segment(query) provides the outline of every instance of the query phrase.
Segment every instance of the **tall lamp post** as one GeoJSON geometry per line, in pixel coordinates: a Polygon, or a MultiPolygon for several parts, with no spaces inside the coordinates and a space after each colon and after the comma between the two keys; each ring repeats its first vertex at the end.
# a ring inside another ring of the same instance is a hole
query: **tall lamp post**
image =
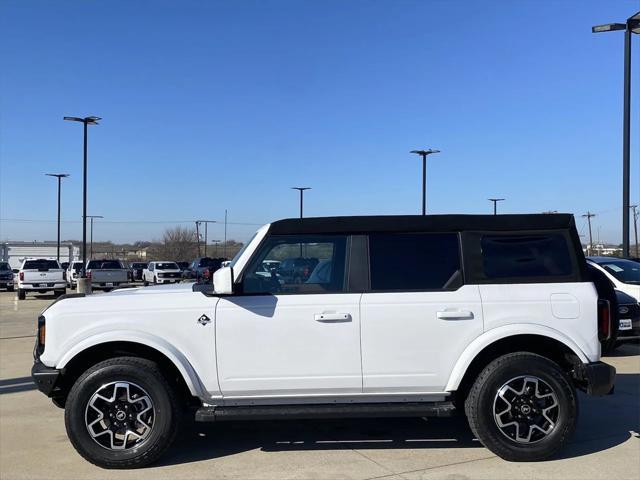
{"type": "Polygon", "coordinates": [[[428,150],[412,150],[410,153],[416,154],[421,156],[422,158],[423,169],[422,174],[422,215],[426,215],[426,160],[427,156],[433,154],[440,153],[439,150],[430,149],[428,150]]]}
{"type": "Polygon", "coordinates": [[[83,264],[81,272],[81,281],[78,281],[78,291],[82,293],[88,289],[86,279],[86,251],[87,244],[86,240],[87,216],[87,182],[88,138],[88,125],[98,125],[98,121],[102,119],[96,116],[80,117],[68,117],[66,116],[62,119],[69,121],[79,122],[83,124],[84,141],[83,142],[83,254],[83,264]]]}
{"type": "MultiPolygon", "coordinates": [[[[198,239],[199,240],[199,226],[200,224],[204,223],[205,227],[204,242],[204,255],[206,258],[207,254],[208,232],[208,223],[217,223],[216,221],[210,220],[196,220],[196,223],[198,239]]],[[[198,251],[200,250],[199,247],[199,241],[198,242],[198,251]]]]}
{"type": "Polygon", "coordinates": [[[87,218],[90,218],[90,260],[94,259],[93,258],[93,222],[95,218],[99,218],[101,219],[105,217],[98,215],[87,215],[87,218]]]}
{"type": "Polygon", "coordinates": [[[493,202],[493,214],[496,215],[497,215],[497,203],[506,199],[502,198],[489,198],[488,200],[492,202],[493,202]]]}
{"type": "Polygon", "coordinates": [[[629,254],[630,221],[629,223],[630,197],[630,139],[631,107],[631,34],[640,34],[640,11],[622,23],[611,23],[592,27],[592,33],[598,33],[622,30],[625,30],[624,51],[624,88],[623,111],[623,223],[622,227],[623,241],[623,256],[628,258],[629,254]]]}
{"type": "Polygon", "coordinates": [[[311,187],[291,187],[292,189],[297,190],[298,190],[300,194],[299,213],[300,218],[303,218],[303,199],[304,191],[307,190],[311,189],[311,187]]]}
{"type": "Polygon", "coordinates": [[[60,262],[60,235],[61,213],[61,182],[62,178],[65,178],[71,176],[68,174],[50,174],[46,174],[46,176],[56,177],[58,185],[57,192],[57,261],[60,262]]]}

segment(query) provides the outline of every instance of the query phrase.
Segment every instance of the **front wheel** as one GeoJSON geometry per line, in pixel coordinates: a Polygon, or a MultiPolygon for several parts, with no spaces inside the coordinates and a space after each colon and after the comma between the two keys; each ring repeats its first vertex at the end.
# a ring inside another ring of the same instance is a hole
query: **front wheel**
{"type": "Polygon", "coordinates": [[[20,289],[19,287],[17,294],[18,298],[18,300],[25,300],[26,298],[26,293],[24,289],[20,289]]]}
{"type": "Polygon", "coordinates": [[[502,356],[492,362],[481,372],[471,389],[465,403],[465,411],[474,435],[492,452],[508,461],[539,461],[554,455],[563,447],[575,430],[578,406],[575,390],[566,373],[554,362],[542,356],[525,352],[519,352],[502,356]]]}
{"type": "Polygon", "coordinates": [[[65,405],[65,423],[68,435],[74,447],[85,459],[103,468],[136,468],[145,466],[157,460],[173,442],[177,432],[179,416],[179,405],[174,391],[168,383],[156,363],[145,359],[133,357],[118,357],[101,362],[88,370],[77,380],[70,392],[65,405]]]}

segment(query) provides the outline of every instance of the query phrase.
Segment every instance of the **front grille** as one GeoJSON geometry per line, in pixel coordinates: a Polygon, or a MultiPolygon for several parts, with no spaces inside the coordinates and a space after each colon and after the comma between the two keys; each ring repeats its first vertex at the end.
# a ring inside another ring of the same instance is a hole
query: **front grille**
{"type": "Polygon", "coordinates": [[[168,272],[170,273],[165,273],[163,274],[163,278],[178,278],[180,277],[180,273],[176,272],[168,272]]]}

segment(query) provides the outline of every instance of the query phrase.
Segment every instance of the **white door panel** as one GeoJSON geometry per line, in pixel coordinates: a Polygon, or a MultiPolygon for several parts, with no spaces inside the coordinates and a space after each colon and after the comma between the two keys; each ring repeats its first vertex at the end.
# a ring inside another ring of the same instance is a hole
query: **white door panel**
{"type": "Polygon", "coordinates": [[[386,293],[365,293],[361,300],[362,331],[363,392],[435,392],[442,391],[457,359],[467,345],[483,332],[483,317],[478,285],[466,285],[455,291],[386,293]]]}
{"type": "Polygon", "coordinates": [[[220,387],[224,396],[281,395],[362,393],[362,376],[360,352],[360,324],[359,301],[362,294],[304,294],[300,295],[272,295],[238,296],[222,298],[216,308],[216,337],[220,387]]]}

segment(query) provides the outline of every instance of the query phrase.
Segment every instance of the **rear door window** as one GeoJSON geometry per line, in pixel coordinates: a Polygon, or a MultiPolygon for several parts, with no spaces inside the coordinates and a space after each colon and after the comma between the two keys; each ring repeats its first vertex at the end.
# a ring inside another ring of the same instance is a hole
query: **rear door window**
{"type": "Polygon", "coordinates": [[[28,270],[40,270],[59,269],[60,267],[57,261],[53,260],[41,259],[35,260],[27,260],[24,265],[23,269],[28,270]]]}
{"type": "Polygon", "coordinates": [[[371,291],[411,291],[456,289],[462,285],[462,275],[458,234],[454,233],[383,233],[369,235],[371,291]]]}
{"type": "Polygon", "coordinates": [[[558,234],[524,235],[484,235],[481,240],[484,275],[490,279],[545,277],[564,277],[573,274],[572,259],[565,235],[558,234]]]}

